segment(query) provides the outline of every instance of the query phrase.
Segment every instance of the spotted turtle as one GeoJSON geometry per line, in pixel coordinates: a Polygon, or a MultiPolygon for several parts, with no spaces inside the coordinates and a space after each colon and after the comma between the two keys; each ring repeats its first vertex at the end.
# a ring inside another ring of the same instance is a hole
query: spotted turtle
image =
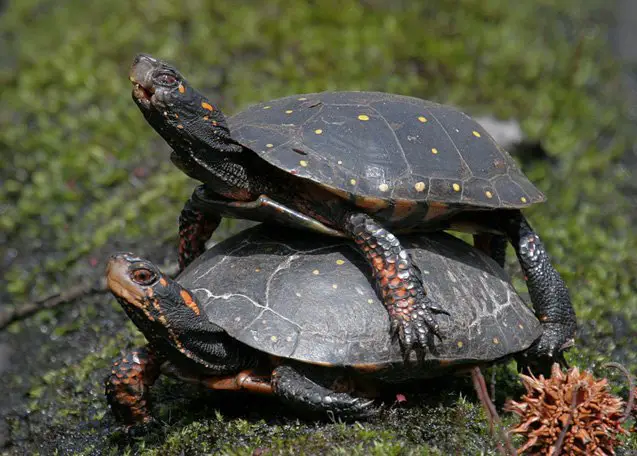
{"type": "Polygon", "coordinates": [[[515,249],[527,281],[534,308],[546,329],[534,349],[549,359],[573,339],[576,324],[568,290],[552,264],[542,242],[519,210],[545,198],[517,167],[513,159],[469,116],[451,107],[411,97],[375,92],[330,92],[295,95],[254,105],[227,120],[217,106],[195,90],[173,66],[143,54],[136,56],[129,76],[134,85],[133,98],[149,123],[173,148],[172,161],[187,174],[205,184],[197,188],[180,215],[180,263],[183,267],[204,251],[205,243],[224,216],[289,224],[336,236],[350,237],[371,266],[376,288],[389,313],[393,330],[398,332],[406,357],[413,349],[422,354],[441,332],[438,320],[454,303],[436,301],[425,290],[423,279],[395,233],[414,231],[465,230],[475,234],[475,244],[503,264],[507,239],[515,249]]]}
{"type": "Polygon", "coordinates": [[[106,395],[116,417],[129,426],[152,420],[148,405],[148,389],[161,372],[215,390],[242,390],[275,395],[298,411],[320,413],[331,412],[343,418],[361,418],[380,409],[372,400],[374,384],[389,384],[439,375],[497,361],[518,353],[524,363],[532,364],[527,348],[542,335],[542,325],[512,287],[503,269],[490,257],[461,240],[445,233],[405,236],[402,243],[430,282],[431,297],[452,303],[438,323],[448,336],[442,341],[436,340],[421,364],[404,360],[399,342],[390,335],[390,318],[369,282],[369,267],[350,242],[327,236],[308,236],[300,230],[272,228],[262,224],[231,237],[202,254],[174,280],[162,274],[156,265],[127,253],[111,257],[107,269],[108,286],[131,319],[144,334],[149,345],[132,351],[116,362],[106,381],[106,395]]]}

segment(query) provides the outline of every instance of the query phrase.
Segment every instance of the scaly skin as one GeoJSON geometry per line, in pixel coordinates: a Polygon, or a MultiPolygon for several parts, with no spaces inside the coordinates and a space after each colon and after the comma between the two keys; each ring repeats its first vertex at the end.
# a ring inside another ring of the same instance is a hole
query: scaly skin
{"type": "Polygon", "coordinates": [[[105,392],[107,400],[116,419],[128,426],[150,423],[153,419],[150,413],[148,391],[159,375],[159,359],[152,350],[146,347],[132,350],[114,363],[111,372],[105,381],[105,392]]]}
{"type": "Polygon", "coordinates": [[[336,392],[317,383],[312,378],[313,376],[322,377],[319,373],[313,372],[311,367],[306,367],[302,370],[288,365],[283,365],[275,369],[272,374],[272,385],[274,393],[286,403],[300,411],[314,415],[319,414],[324,415],[330,412],[340,419],[352,419],[361,418],[372,415],[378,411],[373,405],[373,400],[357,397],[345,392],[336,392]]]}
{"type": "Polygon", "coordinates": [[[206,242],[219,225],[221,220],[220,216],[216,214],[205,214],[197,210],[193,207],[192,200],[189,199],[182,211],[179,218],[179,267],[181,271],[200,255],[205,251],[205,246],[206,242]]]}
{"type": "Polygon", "coordinates": [[[571,304],[568,290],[562,278],[552,265],[549,257],[542,242],[522,214],[518,211],[513,211],[501,222],[515,250],[523,271],[535,313],[543,327],[543,334],[523,356],[538,369],[545,371],[556,361],[564,362],[562,352],[573,344],[573,340],[576,330],[576,319],[574,310],[571,304]]]}
{"type": "Polygon", "coordinates": [[[445,312],[434,304],[426,294],[423,285],[420,271],[415,267],[410,256],[395,236],[387,231],[371,217],[362,213],[355,213],[346,216],[344,226],[346,232],[352,236],[358,247],[364,254],[372,268],[378,292],[390,315],[393,329],[398,332],[406,350],[416,349],[422,356],[421,347],[426,346],[431,342],[428,338],[430,334],[441,337],[433,314],[445,312]]]}

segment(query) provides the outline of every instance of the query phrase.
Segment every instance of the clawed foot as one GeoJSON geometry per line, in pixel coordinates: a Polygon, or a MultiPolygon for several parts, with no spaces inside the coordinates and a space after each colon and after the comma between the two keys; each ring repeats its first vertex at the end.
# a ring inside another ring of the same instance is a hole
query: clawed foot
{"type": "Polygon", "coordinates": [[[450,315],[447,311],[437,306],[426,296],[422,296],[421,298],[416,300],[409,311],[400,308],[400,311],[393,314],[392,319],[392,329],[394,333],[398,338],[402,347],[405,360],[409,360],[412,352],[415,352],[418,360],[422,360],[428,348],[432,346],[434,336],[442,341],[443,337],[438,324],[435,319],[435,315],[443,314],[450,315]]]}
{"type": "Polygon", "coordinates": [[[564,357],[564,351],[574,345],[574,339],[568,336],[571,332],[564,328],[564,325],[557,323],[543,323],[543,334],[522,355],[522,367],[526,368],[535,375],[543,374],[546,375],[550,374],[551,366],[556,362],[565,367],[567,367],[566,361],[564,357]]]}

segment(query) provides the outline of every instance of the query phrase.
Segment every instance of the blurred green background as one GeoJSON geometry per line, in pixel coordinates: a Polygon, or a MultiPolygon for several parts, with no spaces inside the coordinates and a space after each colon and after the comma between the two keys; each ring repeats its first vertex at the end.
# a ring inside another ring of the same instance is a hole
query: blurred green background
{"type": "MultiPolygon", "coordinates": [[[[130,249],[164,263],[176,259],[177,216],[195,184],[170,164],[168,148],[145,122],[131,100],[127,71],[135,53],[146,52],[174,63],[188,79],[230,114],[252,103],[294,93],[356,89],[395,92],[457,105],[471,114],[518,120],[528,141],[542,146],[522,149],[516,155],[528,175],[548,195],[548,202],[527,212],[569,286],[580,321],[578,346],[568,354],[570,362],[606,375],[599,364],[613,359],[636,371],[637,276],[634,185],[636,131],[629,117],[620,63],[612,55],[608,35],[614,25],[613,4],[597,0],[535,0],[513,4],[508,0],[401,0],[233,1],[173,1],[19,0],[0,3],[0,275],[0,311],[11,309],[101,276],[107,254],[115,250],[130,249]]],[[[156,391],[158,414],[168,426],[144,439],[127,441],[115,431],[102,394],[102,381],[113,358],[122,350],[143,342],[111,297],[105,294],[83,297],[70,305],[41,312],[0,332],[0,386],[7,394],[0,403],[0,447],[8,454],[138,454],[252,453],[256,447],[279,454],[315,453],[344,454],[497,454],[484,418],[467,382],[443,390],[406,409],[393,409],[377,421],[355,425],[305,423],[279,417],[270,403],[232,397],[228,403],[211,395],[164,380],[156,391]]],[[[511,367],[499,369],[498,400],[518,394],[511,367]]],[[[616,392],[626,395],[620,378],[611,374],[616,392]]],[[[513,254],[508,255],[512,274],[518,274],[513,254]]],[[[237,228],[230,221],[216,238],[237,228]]],[[[623,451],[637,450],[634,435],[623,451]]]]}

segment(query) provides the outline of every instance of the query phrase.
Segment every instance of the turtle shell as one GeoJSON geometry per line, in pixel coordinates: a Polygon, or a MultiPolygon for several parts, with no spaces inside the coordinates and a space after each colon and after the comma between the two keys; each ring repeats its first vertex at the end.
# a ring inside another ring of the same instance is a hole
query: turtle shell
{"type": "MultiPolygon", "coordinates": [[[[177,281],[193,293],[211,321],[248,346],[275,356],[323,365],[365,367],[403,364],[403,355],[397,341],[391,337],[388,314],[369,281],[369,267],[349,242],[330,237],[304,235],[302,231],[270,228],[261,224],[221,242],[203,254],[179,276],[177,281]]],[[[459,239],[445,233],[436,233],[425,236],[405,236],[402,240],[423,274],[427,289],[434,301],[446,304],[449,315],[437,316],[445,340],[433,340],[434,347],[425,356],[435,365],[488,362],[525,349],[541,334],[540,323],[515,291],[503,270],[490,258],[459,239]]]]}
{"type": "Polygon", "coordinates": [[[290,96],[251,106],[228,120],[234,139],[255,152],[263,159],[282,170],[317,183],[342,196],[361,198],[360,205],[374,201],[415,201],[447,203],[488,208],[521,208],[544,200],[544,196],[519,169],[510,155],[496,143],[483,127],[467,115],[451,107],[416,98],[376,92],[326,92],[290,96]]]}

